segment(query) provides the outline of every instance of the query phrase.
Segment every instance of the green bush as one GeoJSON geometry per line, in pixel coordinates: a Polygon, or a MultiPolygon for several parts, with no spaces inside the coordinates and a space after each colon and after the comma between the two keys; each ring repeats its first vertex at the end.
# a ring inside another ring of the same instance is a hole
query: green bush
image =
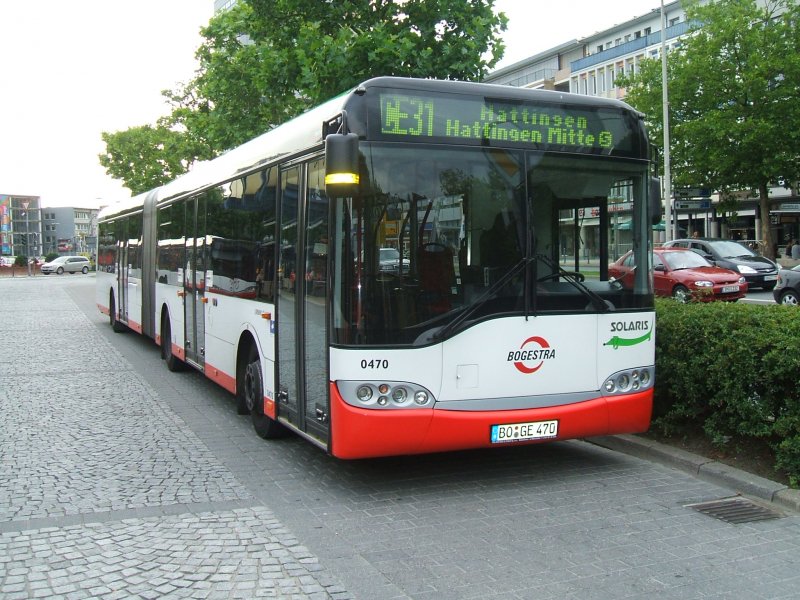
{"type": "Polygon", "coordinates": [[[800,481],[800,375],[800,315],[796,307],[775,305],[735,304],[719,302],[681,304],[660,298],[656,302],[656,370],[654,426],[666,434],[675,434],[699,426],[715,445],[734,444],[751,440],[763,440],[774,450],[777,467],[786,471],[794,486],[800,481]]]}

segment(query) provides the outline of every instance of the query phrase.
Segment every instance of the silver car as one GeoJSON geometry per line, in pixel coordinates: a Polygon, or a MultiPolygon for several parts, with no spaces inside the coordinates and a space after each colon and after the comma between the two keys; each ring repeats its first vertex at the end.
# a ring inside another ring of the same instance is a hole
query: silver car
{"type": "Polygon", "coordinates": [[[51,261],[44,263],[41,267],[41,271],[45,276],[54,273],[61,275],[66,272],[73,274],[79,272],[86,274],[90,271],[90,262],[88,258],[81,256],[61,256],[51,261]]]}

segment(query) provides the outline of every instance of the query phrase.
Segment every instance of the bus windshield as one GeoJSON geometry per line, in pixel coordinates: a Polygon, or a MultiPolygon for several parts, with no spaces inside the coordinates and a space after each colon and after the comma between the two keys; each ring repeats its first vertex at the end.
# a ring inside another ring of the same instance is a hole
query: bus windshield
{"type": "Polygon", "coordinates": [[[420,345],[434,342],[477,321],[508,314],[532,315],[597,312],[619,309],[652,309],[652,281],[649,268],[637,272],[633,286],[624,288],[608,276],[608,265],[630,249],[638,256],[637,264],[649,265],[649,223],[645,214],[646,164],[640,161],[500,149],[416,147],[364,142],[360,147],[364,160],[360,196],[336,200],[333,228],[334,236],[332,342],[344,345],[420,345]]]}

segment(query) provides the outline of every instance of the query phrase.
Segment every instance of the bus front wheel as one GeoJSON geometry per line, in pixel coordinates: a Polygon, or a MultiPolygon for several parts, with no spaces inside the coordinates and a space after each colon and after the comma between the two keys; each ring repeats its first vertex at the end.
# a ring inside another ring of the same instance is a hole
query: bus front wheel
{"type": "Polygon", "coordinates": [[[263,377],[261,362],[258,353],[255,349],[251,349],[244,373],[243,393],[246,406],[250,413],[254,428],[257,434],[264,439],[271,439],[280,437],[284,434],[285,430],[281,424],[264,414],[263,377]]]}

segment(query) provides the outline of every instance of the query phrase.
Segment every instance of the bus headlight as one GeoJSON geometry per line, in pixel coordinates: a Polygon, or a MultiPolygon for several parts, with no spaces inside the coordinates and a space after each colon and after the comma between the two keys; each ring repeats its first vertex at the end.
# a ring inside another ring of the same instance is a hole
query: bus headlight
{"type": "Polygon", "coordinates": [[[606,379],[601,388],[601,392],[603,396],[609,396],[628,393],[644,391],[652,387],[654,379],[654,368],[651,366],[629,369],[615,373],[606,379]]]}
{"type": "Polygon", "coordinates": [[[378,381],[336,381],[341,398],[349,405],[361,408],[380,409],[408,409],[431,408],[435,401],[430,391],[417,384],[406,382],[378,381]]]}
{"type": "Polygon", "coordinates": [[[399,387],[394,388],[392,392],[392,398],[395,403],[401,404],[407,400],[408,394],[406,388],[402,386],[397,386],[399,387]]]}

